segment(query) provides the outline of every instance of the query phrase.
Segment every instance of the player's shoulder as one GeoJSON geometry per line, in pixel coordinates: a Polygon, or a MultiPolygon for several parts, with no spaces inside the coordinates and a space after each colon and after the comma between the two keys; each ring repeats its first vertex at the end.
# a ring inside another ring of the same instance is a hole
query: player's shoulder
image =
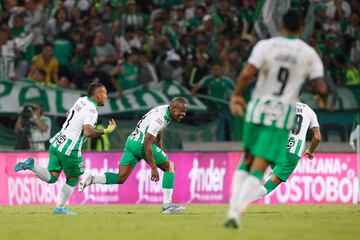
{"type": "Polygon", "coordinates": [[[270,46],[275,42],[276,42],[276,38],[271,38],[267,39],[264,39],[260,40],[255,44],[254,48],[262,48],[270,46]]]}
{"type": "Polygon", "coordinates": [[[304,41],[300,39],[298,39],[297,42],[298,46],[301,47],[301,53],[304,54],[311,55],[309,56],[317,55],[317,53],[315,49],[307,43],[304,41]]]}
{"type": "Polygon", "coordinates": [[[300,112],[306,114],[314,114],[316,115],[314,110],[309,106],[305,103],[301,102],[297,102],[296,105],[296,112],[300,112]]]}
{"type": "Polygon", "coordinates": [[[86,97],[81,97],[78,99],[78,103],[81,108],[86,109],[92,113],[97,113],[97,111],[96,104],[87,97],[85,96],[86,97]]]}

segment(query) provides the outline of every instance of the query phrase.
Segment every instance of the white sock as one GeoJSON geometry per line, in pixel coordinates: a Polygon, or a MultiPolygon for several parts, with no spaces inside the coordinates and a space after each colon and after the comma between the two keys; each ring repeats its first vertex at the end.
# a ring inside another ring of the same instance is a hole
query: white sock
{"type": "Polygon", "coordinates": [[[71,186],[66,183],[62,187],[60,195],[59,200],[56,206],[57,207],[61,208],[64,207],[70,197],[71,196],[74,189],[75,188],[71,186]]]}
{"type": "Polygon", "coordinates": [[[49,182],[51,178],[51,174],[50,173],[46,168],[35,165],[34,166],[32,170],[37,176],[37,177],[43,181],[48,182],[49,182]]]}
{"type": "Polygon", "coordinates": [[[232,181],[232,185],[230,201],[230,209],[235,203],[236,205],[236,200],[239,194],[239,191],[241,191],[241,189],[245,180],[249,175],[250,174],[246,171],[242,170],[236,170],[233,176],[232,181]]]}
{"type": "Polygon", "coordinates": [[[250,175],[246,180],[244,183],[243,188],[238,197],[236,208],[235,212],[240,216],[240,213],[245,210],[248,205],[253,201],[258,190],[262,185],[261,181],[257,178],[254,176],[250,175]]]}
{"type": "Polygon", "coordinates": [[[170,204],[172,203],[172,199],[173,189],[163,189],[163,204],[166,205],[170,204]]]}
{"type": "Polygon", "coordinates": [[[266,188],[262,185],[255,194],[254,199],[251,201],[255,201],[262,198],[266,196],[267,192],[266,188]]]}
{"type": "Polygon", "coordinates": [[[91,184],[105,184],[106,182],[106,177],[104,173],[96,176],[92,176],[92,179],[91,184]]]}

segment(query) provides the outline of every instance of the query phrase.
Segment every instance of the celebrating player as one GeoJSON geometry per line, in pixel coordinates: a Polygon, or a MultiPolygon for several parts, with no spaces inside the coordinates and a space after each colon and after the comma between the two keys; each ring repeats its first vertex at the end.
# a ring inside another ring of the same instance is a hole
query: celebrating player
{"type": "Polygon", "coordinates": [[[104,134],[112,133],[116,129],[116,124],[114,120],[110,121],[107,129],[96,129],[95,126],[98,116],[97,107],[105,104],[107,100],[107,90],[101,83],[92,83],[88,89],[88,96],[79,98],[68,112],[67,118],[60,131],[54,137],[50,139],[49,158],[48,169],[35,165],[33,158],[28,158],[26,161],[17,163],[14,168],[15,173],[22,170],[30,170],[34,172],[39,179],[51,184],[56,182],[62,170],[63,170],[66,176],[66,182],[62,188],[59,200],[53,212],[55,214],[73,215],[74,213],[65,208],[65,204],[72,194],[75,186],[79,180],[79,176],[83,174],[84,168],[81,151],[83,143],[87,138],[98,137],[104,134]]]}
{"type": "Polygon", "coordinates": [[[324,99],[327,94],[327,86],[323,79],[324,71],[322,62],[314,49],[298,38],[302,30],[302,22],[300,14],[296,10],[290,9],[283,17],[281,29],[283,36],[259,41],[253,49],[247,64],[242,71],[230,101],[230,109],[233,114],[242,115],[245,106],[245,102],[241,94],[252,78],[258,73],[258,79],[251,99],[247,107],[244,126],[244,135],[243,139],[245,154],[244,160],[235,172],[233,178],[231,199],[225,226],[229,228],[238,228],[240,224],[240,214],[255,197],[256,189],[260,189],[263,174],[269,163],[276,164],[286,162],[286,148],[289,130],[292,129],[295,118],[295,104],[301,88],[306,79],[315,81],[319,93],[324,99]]]}
{"type": "Polygon", "coordinates": [[[180,121],[185,117],[187,110],[187,104],[183,98],[176,98],[171,101],[169,105],[163,105],[154,108],[144,115],[137,125],[134,131],[129,135],[125,144],[124,153],[120,161],[118,173],[107,172],[97,176],[89,174],[85,174],[78,186],[78,191],[83,192],[84,188],[92,184],[123,184],[127,179],[139,161],[144,158],[151,168],[151,180],[155,182],[159,180],[159,174],[157,168],[158,166],[164,173],[162,182],[163,194],[163,213],[172,213],[184,211],[184,207],[172,204],[172,196],[174,184],[174,176],[175,170],[174,163],[170,161],[163,150],[162,141],[162,130],[169,124],[171,120],[180,121]]]}
{"type": "Polygon", "coordinates": [[[272,175],[265,184],[265,185],[261,187],[256,197],[258,199],[263,197],[273,191],[277,186],[286,181],[295,169],[303,153],[310,159],[313,159],[313,154],[316,148],[321,140],[321,135],[318,122],[317,117],[314,111],[307,105],[298,101],[295,112],[296,113],[297,121],[295,128],[290,133],[287,146],[288,150],[287,154],[286,161],[280,163],[274,167],[272,175]],[[304,151],[305,147],[306,135],[308,129],[310,129],[313,135],[310,147],[304,151]]]}

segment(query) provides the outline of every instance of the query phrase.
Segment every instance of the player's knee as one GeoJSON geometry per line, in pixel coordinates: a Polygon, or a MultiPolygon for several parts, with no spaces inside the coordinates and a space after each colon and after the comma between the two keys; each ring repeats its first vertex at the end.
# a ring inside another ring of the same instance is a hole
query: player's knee
{"type": "Polygon", "coordinates": [[[79,177],[70,177],[68,178],[67,179],[66,184],[67,184],[72,187],[76,187],[75,186],[79,181],[79,177]]]}
{"type": "Polygon", "coordinates": [[[118,184],[122,184],[126,182],[127,178],[128,177],[119,175],[118,182],[118,184]]]}
{"type": "Polygon", "coordinates": [[[51,174],[50,176],[51,176],[49,181],[47,182],[50,184],[56,183],[58,179],[58,176],[55,176],[51,174]]]}

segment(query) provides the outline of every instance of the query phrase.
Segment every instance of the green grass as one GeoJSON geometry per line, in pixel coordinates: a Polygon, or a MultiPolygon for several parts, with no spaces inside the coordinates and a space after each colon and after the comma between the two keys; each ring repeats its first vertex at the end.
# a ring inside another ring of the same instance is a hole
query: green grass
{"type": "Polygon", "coordinates": [[[164,215],[160,213],[161,206],[153,205],[110,205],[108,206],[71,206],[70,209],[77,212],[77,216],[55,216],[51,214],[52,206],[18,206],[12,207],[0,206],[0,240],[22,239],[51,240],[64,239],[69,240],[73,239],[82,240],[97,239],[101,240],[116,239],[126,240],[131,239],[140,239],[144,240],[159,239],[173,240],[177,239],[192,240],[190,239],[202,240],[255,239],[259,240],[268,239],[282,240],[303,239],[319,240],[344,239],[348,240],[355,239],[360,239],[360,205],[254,205],[249,208],[242,220],[243,230],[231,230],[223,228],[223,223],[227,205],[188,205],[185,213],[176,215],[164,215]]]}

